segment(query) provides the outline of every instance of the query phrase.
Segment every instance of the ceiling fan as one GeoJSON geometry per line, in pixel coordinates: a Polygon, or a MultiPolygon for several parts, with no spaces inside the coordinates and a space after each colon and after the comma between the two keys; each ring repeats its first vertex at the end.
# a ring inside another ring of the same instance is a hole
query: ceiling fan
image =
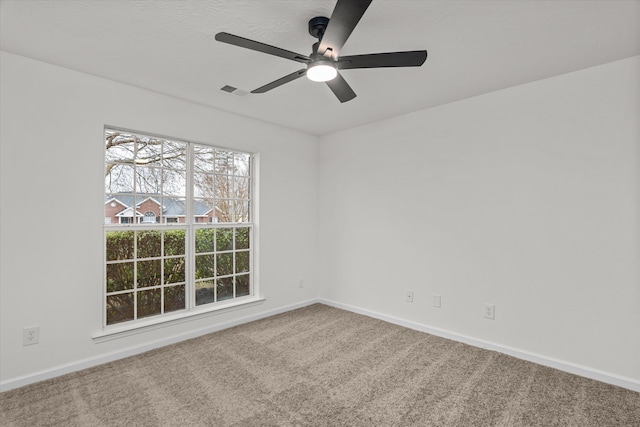
{"type": "Polygon", "coordinates": [[[373,0],[338,0],[330,19],[325,17],[314,17],[309,22],[309,33],[319,40],[312,46],[312,53],[308,56],[300,54],[224,32],[216,33],[215,40],[222,42],[280,57],[301,63],[306,64],[306,67],[256,89],[250,93],[264,93],[306,75],[311,80],[325,82],[341,103],[347,102],[357,96],[338,70],[364,68],[401,67],[421,66],[427,58],[427,50],[395,52],[345,56],[339,56],[340,51],[357,24],[370,4],[373,0]]]}

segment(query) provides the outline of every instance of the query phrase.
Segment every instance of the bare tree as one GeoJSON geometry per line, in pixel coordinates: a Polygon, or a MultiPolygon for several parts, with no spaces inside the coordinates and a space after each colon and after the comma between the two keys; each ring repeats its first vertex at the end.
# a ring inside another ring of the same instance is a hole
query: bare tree
{"type": "MultiPolygon", "coordinates": [[[[107,130],[105,140],[106,153],[105,188],[106,193],[158,195],[184,198],[186,194],[186,173],[187,143],[117,131],[107,130]]],[[[194,195],[199,201],[214,210],[214,215],[220,222],[247,222],[249,217],[250,181],[250,158],[248,154],[194,144],[194,195]]]]}

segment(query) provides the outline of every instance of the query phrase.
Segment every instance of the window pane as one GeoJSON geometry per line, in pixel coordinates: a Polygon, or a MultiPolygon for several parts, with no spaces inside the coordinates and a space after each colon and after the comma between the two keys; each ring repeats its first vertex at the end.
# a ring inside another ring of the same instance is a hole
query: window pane
{"type": "Polygon", "coordinates": [[[211,278],[215,276],[215,260],[214,255],[196,255],[196,279],[211,278]]]}
{"type": "Polygon", "coordinates": [[[234,175],[241,176],[250,176],[250,155],[247,153],[234,153],[234,175]]]}
{"type": "Polygon", "coordinates": [[[163,216],[169,218],[177,218],[176,222],[181,223],[185,222],[186,209],[185,211],[186,202],[185,198],[164,197],[163,202],[164,209],[163,216]]]}
{"type": "Polygon", "coordinates": [[[133,293],[124,293],[126,294],[111,295],[106,297],[106,323],[108,325],[124,321],[133,320],[134,314],[133,293]]]}
{"type": "MultiPolygon", "coordinates": [[[[147,196],[138,196],[136,199],[136,208],[135,210],[136,216],[140,218],[138,222],[145,224],[155,224],[162,213],[161,204],[162,206],[162,199],[160,195],[155,194],[151,194],[147,196]]],[[[128,212],[133,213],[133,209],[128,212]]]]}
{"type": "Polygon", "coordinates": [[[202,228],[196,230],[196,253],[213,252],[215,249],[215,228],[202,228]]]}
{"type": "Polygon", "coordinates": [[[157,286],[161,285],[161,260],[151,260],[149,261],[139,261],[137,264],[137,285],[139,288],[146,287],[157,286]]]}
{"type": "Polygon", "coordinates": [[[117,131],[106,131],[105,144],[106,153],[105,156],[107,162],[127,161],[132,162],[135,154],[135,144],[136,138],[132,135],[117,131]]]}
{"type": "Polygon", "coordinates": [[[236,273],[240,273],[249,272],[249,251],[244,251],[240,252],[236,252],[235,254],[236,258],[235,267],[235,271],[236,273]]]}
{"type": "Polygon", "coordinates": [[[199,173],[194,175],[193,183],[194,187],[194,196],[200,198],[212,198],[214,194],[214,175],[208,174],[199,173]]]}
{"type": "Polygon", "coordinates": [[[135,158],[135,163],[143,165],[150,164],[154,164],[160,167],[160,161],[162,158],[162,140],[153,137],[141,136],[136,135],[137,141],[137,152],[135,158]]]}
{"type": "Polygon", "coordinates": [[[195,172],[214,172],[215,168],[215,149],[211,147],[202,146],[198,145],[194,145],[194,168],[195,172]]]}
{"type": "Polygon", "coordinates": [[[144,258],[157,257],[161,256],[161,239],[162,233],[158,230],[151,230],[147,231],[137,231],[137,258],[144,258]]]}
{"type": "Polygon", "coordinates": [[[224,199],[224,200],[220,199],[216,199],[215,204],[215,214],[218,222],[232,222],[233,220],[232,210],[233,206],[233,201],[224,199]]]}
{"type": "Polygon", "coordinates": [[[235,249],[249,249],[249,234],[250,228],[246,227],[235,228],[235,249]]]}
{"type": "Polygon", "coordinates": [[[185,230],[166,230],[164,233],[164,253],[166,256],[181,255],[185,255],[185,230]]]}
{"type": "Polygon", "coordinates": [[[106,264],[106,276],[107,292],[115,292],[124,290],[133,289],[134,285],[134,262],[126,262],[124,263],[106,264]]]}
{"type": "Polygon", "coordinates": [[[249,199],[249,178],[235,177],[234,180],[234,198],[239,199],[249,199]]]}
{"type": "Polygon", "coordinates": [[[215,150],[215,172],[219,174],[232,174],[233,166],[233,152],[225,150],[215,150]]]}
{"type": "Polygon", "coordinates": [[[208,281],[201,281],[196,283],[196,305],[200,305],[214,302],[214,283],[213,279],[208,281]]]}
{"type": "Polygon", "coordinates": [[[162,175],[162,187],[163,195],[182,197],[186,195],[186,171],[163,170],[162,175]]]}
{"type": "Polygon", "coordinates": [[[221,254],[216,254],[216,270],[217,276],[222,276],[229,275],[233,273],[233,253],[225,253],[221,254]]]}
{"type": "Polygon", "coordinates": [[[110,231],[106,233],[106,261],[120,260],[133,259],[134,237],[134,231],[110,231]]]}
{"type": "Polygon", "coordinates": [[[243,201],[235,200],[234,203],[234,218],[235,222],[249,222],[249,201],[243,201]]]}
{"type": "Polygon", "coordinates": [[[105,224],[118,224],[119,222],[118,215],[129,206],[123,199],[133,199],[133,196],[125,196],[119,195],[105,194],[105,224]]]}
{"type": "Polygon", "coordinates": [[[213,211],[214,209],[214,204],[213,199],[195,199],[194,202],[194,206],[193,210],[194,216],[194,222],[205,223],[209,223],[214,215],[213,211]]]}
{"type": "Polygon", "coordinates": [[[134,167],[127,165],[107,163],[105,171],[105,193],[134,193],[134,167]]]}
{"type": "Polygon", "coordinates": [[[137,317],[141,318],[153,315],[160,314],[161,310],[161,289],[154,289],[150,290],[139,291],[137,294],[137,317]]]}
{"type": "Polygon", "coordinates": [[[136,196],[131,194],[126,194],[124,195],[114,195],[113,198],[109,204],[109,206],[114,206],[114,214],[112,220],[112,224],[129,224],[138,223],[137,219],[140,215],[136,207],[136,201],[141,203],[142,199],[136,199],[136,196]]]}
{"type": "Polygon", "coordinates": [[[233,234],[234,228],[218,228],[216,234],[216,251],[225,251],[233,249],[233,234]]]}
{"type": "Polygon", "coordinates": [[[164,288],[164,313],[168,312],[184,309],[186,305],[185,304],[185,285],[178,285],[164,288]]]}
{"type": "Polygon", "coordinates": [[[246,274],[247,275],[242,275],[236,276],[236,297],[245,296],[250,294],[250,275],[246,274]]]}
{"type": "Polygon", "coordinates": [[[187,144],[182,142],[168,141],[164,141],[163,152],[163,166],[169,168],[177,170],[186,170],[186,156],[187,144]]]}
{"type": "Polygon", "coordinates": [[[233,277],[227,277],[229,278],[218,279],[217,282],[216,292],[217,294],[217,301],[220,301],[228,299],[233,298],[233,277]]]}
{"type": "Polygon", "coordinates": [[[162,170],[154,167],[149,167],[137,166],[135,169],[135,178],[136,192],[139,194],[161,194],[162,188],[162,170]]]}
{"type": "Polygon", "coordinates": [[[179,258],[169,258],[164,261],[164,274],[165,284],[170,284],[184,282],[185,280],[185,258],[181,257],[179,258]]]}
{"type": "Polygon", "coordinates": [[[221,199],[229,199],[233,197],[232,184],[233,183],[232,178],[225,175],[215,175],[215,192],[214,194],[216,198],[221,199]]]}

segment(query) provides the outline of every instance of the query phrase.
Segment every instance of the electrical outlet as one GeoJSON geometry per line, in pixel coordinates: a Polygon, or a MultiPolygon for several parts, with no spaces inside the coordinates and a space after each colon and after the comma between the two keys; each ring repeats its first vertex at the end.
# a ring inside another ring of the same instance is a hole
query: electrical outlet
{"type": "Polygon", "coordinates": [[[491,304],[484,304],[484,318],[495,320],[495,305],[491,304]]]}
{"type": "Polygon", "coordinates": [[[303,280],[301,277],[299,280],[298,286],[299,288],[303,288],[304,286],[303,280]]]}
{"type": "Polygon", "coordinates": [[[439,295],[433,294],[433,300],[432,304],[434,308],[435,307],[440,308],[441,306],[441,296],[439,295]]]}
{"type": "Polygon", "coordinates": [[[405,293],[405,302],[412,303],[413,303],[413,291],[409,290],[406,290],[405,293]]]}
{"type": "Polygon", "coordinates": [[[39,326],[35,326],[33,327],[28,327],[23,329],[23,346],[33,345],[34,344],[38,344],[39,342],[39,326]]]}

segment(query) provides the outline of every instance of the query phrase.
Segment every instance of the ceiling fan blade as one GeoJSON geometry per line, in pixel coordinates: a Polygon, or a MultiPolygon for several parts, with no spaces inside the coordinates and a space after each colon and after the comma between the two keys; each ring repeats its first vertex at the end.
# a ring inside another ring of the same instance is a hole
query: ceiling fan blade
{"type": "Polygon", "coordinates": [[[370,4],[372,0],[338,0],[318,48],[318,53],[327,57],[337,59],[340,51],[370,4]]]}
{"type": "Polygon", "coordinates": [[[355,93],[339,72],[335,78],[326,82],[331,90],[340,101],[342,103],[346,102],[356,97],[355,93]]]}
{"type": "Polygon", "coordinates": [[[337,69],[375,68],[390,67],[403,67],[420,66],[426,61],[427,55],[427,50],[416,51],[396,52],[371,54],[348,56],[340,57],[336,63],[337,69]]]}
{"type": "Polygon", "coordinates": [[[253,93],[264,93],[268,91],[276,88],[284,84],[292,81],[301,77],[305,75],[307,70],[306,69],[302,69],[281,78],[261,87],[250,92],[253,93]]]}
{"type": "Polygon", "coordinates": [[[224,32],[220,32],[215,35],[215,39],[218,41],[245,48],[272,55],[299,62],[304,63],[310,62],[310,57],[269,45],[224,32]]]}

